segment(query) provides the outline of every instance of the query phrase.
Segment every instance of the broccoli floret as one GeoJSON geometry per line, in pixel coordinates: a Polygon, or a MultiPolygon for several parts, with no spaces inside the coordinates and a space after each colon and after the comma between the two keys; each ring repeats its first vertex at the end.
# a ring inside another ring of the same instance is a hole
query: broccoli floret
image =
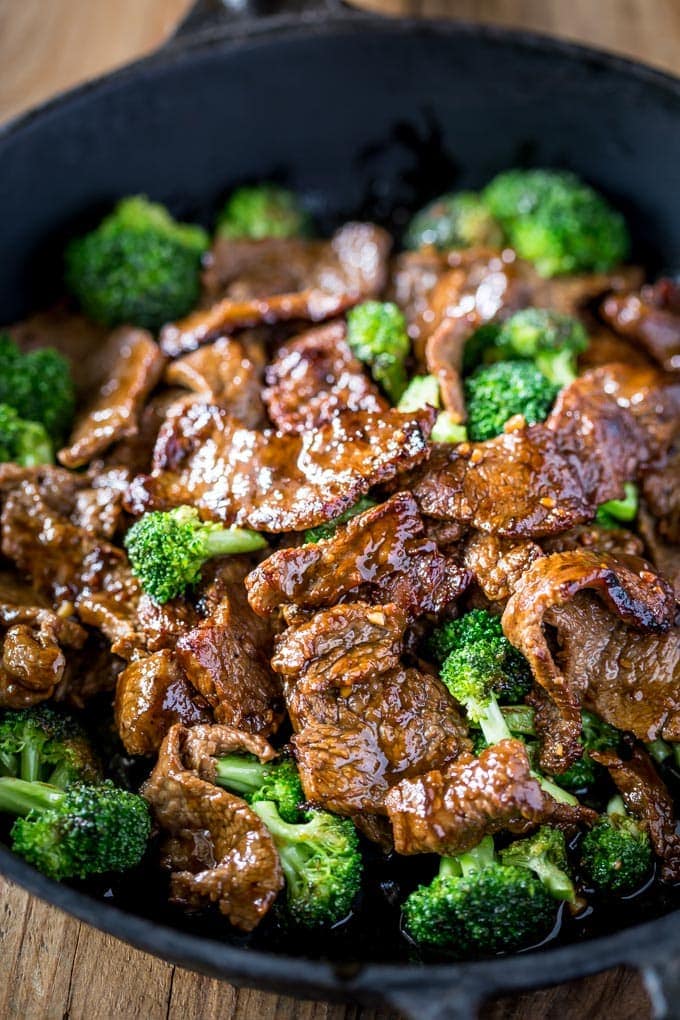
{"type": "Polygon", "coordinates": [[[564,835],[560,830],[543,825],[531,837],[514,842],[500,853],[501,864],[510,866],[525,867],[536,873],[543,884],[554,898],[567,901],[573,904],[576,902],[576,891],[568,872],[567,852],[564,835]]]}
{"type": "MultiPolygon", "coordinates": [[[[488,352],[493,352],[501,327],[499,322],[492,321],[485,323],[472,332],[465,342],[463,353],[463,363],[462,367],[463,375],[467,376],[487,358],[488,352]]],[[[492,353],[488,356],[490,361],[494,360],[492,353]]]]}
{"type": "Polygon", "coordinates": [[[68,360],[52,348],[37,349],[24,354],[7,334],[0,334],[0,403],[13,408],[20,418],[43,426],[54,445],[60,445],[70,429],[75,410],[75,392],[68,360]]]}
{"type": "Polygon", "coordinates": [[[123,199],[94,231],[69,243],[65,256],[67,285],[89,317],[107,325],[130,323],[156,331],[167,321],[186,315],[196,304],[199,296],[199,273],[202,257],[209,244],[208,234],[199,226],[177,223],[162,205],[149,202],[144,196],[123,199]]]}
{"type": "Polygon", "coordinates": [[[217,234],[229,238],[249,238],[253,239],[276,238],[288,238],[311,235],[311,220],[294,193],[275,184],[264,183],[253,186],[246,186],[236,189],[229,198],[218,218],[217,234]]]}
{"type": "Polygon", "coordinates": [[[443,195],[429,203],[412,218],[404,234],[404,246],[413,250],[430,244],[441,250],[481,245],[499,248],[503,241],[502,230],[479,195],[473,192],[459,192],[443,195]]]}
{"type": "Polygon", "coordinates": [[[545,420],[559,388],[550,382],[531,362],[518,360],[500,362],[478,368],[464,383],[468,417],[468,433],[472,441],[483,441],[501,434],[506,422],[516,415],[522,415],[528,425],[545,420]]]}
{"type": "Polygon", "coordinates": [[[376,505],[375,501],[367,497],[362,497],[353,506],[349,508],[337,517],[323,524],[305,531],[304,536],[305,543],[313,543],[332,538],[337,531],[338,527],[346,523],[351,519],[376,505]]]}
{"type": "Polygon", "coordinates": [[[499,863],[495,856],[491,837],[485,837],[476,849],[452,858],[442,858],[438,876],[427,886],[420,886],[406,900],[403,907],[403,921],[405,930],[416,943],[432,947],[453,950],[458,956],[514,950],[540,941],[548,935],[556,923],[558,909],[555,899],[537,875],[527,868],[499,863]]]}
{"type": "Polygon", "coordinates": [[[625,482],[624,487],[625,496],[622,500],[609,500],[598,507],[596,514],[596,522],[606,528],[617,528],[623,523],[631,523],[637,515],[639,498],[637,485],[632,482],[625,482]]]}
{"type": "Polygon", "coordinates": [[[58,880],[69,878],[86,878],[91,875],[129,869],[138,864],[144,854],[151,827],[148,805],[141,797],[116,787],[107,780],[99,785],[75,784],[65,790],[39,782],[27,782],[19,778],[1,777],[0,782],[0,812],[19,815],[11,830],[12,849],[49,877],[58,880]]]}
{"type": "Polygon", "coordinates": [[[571,765],[568,769],[557,776],[560,786],[568,790],[577,791],[590,787],[596,782],[600,768],[588,752],[593,750],[599,751],[618,747],[621,737],[619,731],[591,713],[584,710],[582,714],[582,729],[581,742],[584,749],[582,757],[571,765]]]}
{"type": "Polygon", "coordinates": [[[13,408],[6,404],[0,404],[0,462],[14,462],[26,468],[42,464],[54,463],[53,446],[44,428],[40,423],[23,420],[13,408]]]}
{"type": "Polygon", "coordinates": [[[520,256],[534,263],[540,275],[550,277],[558,274],[593,271],[608,271],[627,257],[631,245],[624,218],[610,206],[606,200],[572,173],[541,169],[529,170],[510,170],[495,177],[483,191],[483,199],[490,212],[501,224],[510,243],[520,256]]]}
{"type": "Polygon", "coordinates": [[[197,509],[187,506],[183,506],[167,512],[159,511],[148,513],[133,525],[126,535],[125,542],[133,573],[140,581],[144,590],[158,602],[163,603],[182,594],[187,588],[199,580],[203,564],[211,557],[252,552],[266,546],[266,540],[256,532],[235,527],[225,528],[215,523],[201,522],[197,509]]]}
{"type": "Polygon", "coordinates": [[[407,382],[405,363],[410,351],[410,344],[404,315],[395,303],[390,302],[366,301],[352,309],[347,316],[347,337],[349,345],[356,357],[369,366],[374,379],[382,388],[393,403],[397,403],[405,390],[407,382]]]}
{"type": "Polygon", "coordinates": [[[442,663],[447,656],[455,649],[474,643],[492,638],[503,637],[501,622],[501,617],[493,614],[484,609],[475,609],[454,620],[448,621],[436,627],[427,639],[426,648],[430,656],[438,663],[442,663]]]}
{"type": "Polygon", "coordinates": [[[438,409],[441,405],[439,382],[435,376],[431,375],[415,376],[410,380],[397,405],[398,410],[404,412],[412,412],[422,409],[428,405],[438,409]]]}
{"type": "Polygon", "coordinates": [[[583,873],[596,889],[603,893],[618,895],[627,895],[639,888],[649,874],[653,857],[649,836],[643,827],[627,813],[620,797],[615,797],[608,806],[607,811],[584,837],[581,848],[581,865],[583,873]]]}
{"type": "Polygon", "coordinates": [[[216,773],[215,782],[242,796],[251,804],[261,801],[274,801],[281,817],[285,822],[296,823],[302,820],[303,814],[300,807],[305,800],[297,769],[291,760],[285,758],[276,762],[262,763],[253,755],[234,754],[216,759],[216,773]]]}
{"type": "Polygon", "coordinates": [[[468,435],[466,427],[453,419],[450,413],[446,411],[441,411],[436,419],[430,435],[430,441],[438,443],[451,443],[455,444],[467,441],[468,435]]]}
{"type": "Polygon", "coordinates": [[[304,822],[293,824],[284,821],[273,801],[257,801],[251,805],[271,833],[279,854],[286,883],[286,900],[287,914],[294,923],[309,928],[332,926],[345,918],[349,913],[361,883],[362,863],[356,830],[352,822],[324,811],[307,811],[304,822]]]}
{"type": "Polygon", "coordinates": [[[74,717],[45,704],[26,709],[3,712],[0,718],[0,774],[17,777],[29,782],[40,781],[62,788],[76,781],[95,783],[101,778],[101,765],[82,726],[74,717]]]}
{"type": "Polygon", "coordinates": [[[587,348],[588,340],[582,324],[574,317],[546,309],[529,308],[516,313],[502,324],[493,346],[488,347],[485,353],[485,361],[509,360],[518,358],[531,360],[542,374],[552,383],[561,387],[568,385],[577,377],[577,356],[587,348]]]}
{"type": "Polygon", "coordinates": [[[517,734],[523,736],[535,736],[535,711],[531,706],[523,704],[516,705],[502,705],[502,713],[506,723],[513,735],[517,734]]]}

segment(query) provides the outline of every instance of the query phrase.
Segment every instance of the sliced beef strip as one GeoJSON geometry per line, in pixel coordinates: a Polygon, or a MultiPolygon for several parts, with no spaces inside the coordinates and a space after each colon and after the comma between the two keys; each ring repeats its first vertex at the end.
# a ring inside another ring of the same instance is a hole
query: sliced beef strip
{"type": "Polygon", "coordinates": [[[262,398],[261,390],[265,356],[264,346],[255,338],[246,343],[241,338],[221,337],[213,343],[204,346],[169,363],[165,372],[165,380],[169,385],[185,387],[197,394],[204,400],[221,407],[247,428],[255,429],[265,427],[266,413],[262,398]]]}
{"type": "Polygon", "coordinates": [[[547,422],[512,431],[480,444],[434,444],[428,463],[401,479],[401,484],[411,488],[424,514],[444,520],[453,520],[506,537],[541,537],[564,531],[592,519],[600,503],[623,496],[623,484],[660,460],[670,444],[680,411],[680,388],[654,370],[630,368],[624,365],[611,365],[587,373],[561,392],[547,422]]]}
{"type": "Polygon", "coordinates": [[[354,517],[330,539],[297,547],[278,550],[261,563],[245,580],[251,606],[258,614],[269,615],[289,603],[307,610],[328,606],[352,596],[369,601],[394,601],[413,616],[439,611],[463,591],[468,581],[467,573],[440,553],[435,542],[425,537],[423,523],[411,493],[401,492],[387,501],[354,517]]]}
{"type": "MultiPolygon", "coordinates": [[[[462,717],[447,690],[436,677],[416,670],[393,666],[393,653],[384,654],[385,625],[379,622],[362,631],[360,651],[356,647],[358,622],[356,607],[337,607],[317,613],[307,625],[290,629],[278,639],[272,665],[283,678],[286,701],[295,734],[293,742],[306,798],[340,814],[384,814],[384,797],[388,789],[401,778],[442,766],[470,747],[462,717]],[[348,689],[331,686],[343,674],[344,662],[353,681],[348,689]]],[[[391,606],[381,606],[369,611],[378,611],[389,623],[391,606]]]]}
{"type": "Polygon", "coordinates": [[[546,614],[545,621],[555,632],[559,651],[556,658],[568,688],[578,692],[584,706],[620,730],[630,732],[646,743],[662,736],[675,741],[680,740],[680,627],[674,626],[664,634],[638,632],[615,617],[589,595],[582,594],[565,605],[553,609],[546,614]]]}
{"type": "MultiPolygon", "coordinates": [[[[647,472],[642,481],[642,490],[648,509],[656,519],[659,532],[664,539],[674,544],[680,544],[680,436],[676,436],[667,458],[658,466],[647,472]]],[[[680,430],[680,415],[678,415],[678,426],[680,430]]]]}
{"type": "Polygon", "coordinates": [[[538,710],[537,723],[542,740],[541,765],[549,773],[559,773],[580,757],[581,709],[584,688],[578,677],[570,682],[551,652],[544,628],[548,614],[571,602],[578,593],[587,590],[595,592],[619,619],[636,629],[665,634],[673,625],[675,614],[675,600],[670,586],[655,574],[646,562],[635,557],[615,556],[590,550],[581,550],[555,554],[538,559],[522,577],[503,614],[502,623],[505,635],[527,658],[540,689],[534,698],[538,710]]]}
{"type": "Polygon", "coordinates": [[[658,523],[644,504],[638,512],[637,525],[646,547],[648,556],[658,572],[673,585],[677,599],[680,601],[680,544],[668,542],[662,535],[658,523]]]}
{"type": "Polygon", "coordinates": [[[83,466],[106,450],[116,441],[136,435],[139,428],[139,417],[145,400],[160,380],[166,359],[150,334],[145,330],[123,327],[113,332],[100,354],[102,369],[102,383],[96,395],[89,400],[84,410],[77,418],[68,446],[61,450],[58,456],[61,463],[70,468],[83,466]]]}
{"type": "Polygon", "coordinates": [[[198,909],[214,902],[234,926],[245,931],[251,931],[267,912],[283,886],[283,877],[278,854],[268,831],[257,815],[242,800],[201,777],[205,757],[244,750],[269,760],[274,752],[262,741],[222,726],[186,728],[176,724],[170,730],[161,747],[157,764],[141,792],[152,808],[155,819],[166,834],[162,863],[171,873],[171,900],[182,907],[198,909]]]}
{"type": "Polygon", "coordinates": [[[612,363],[624,363],[630,366],[653,367],[654,363],[644,350],[614,332],[598,321],[586,319],[586,324],[588,339],[588,347],[578,356],[578,369],[580,373],[612,363]]]}
{"type": "Polygon", "coordinates": [[[409,415],[390,410],[379,415],[368,412],[347,412],[309,432],[297,435],[245,430],[218,406],[194,402],[171,413],[161,431],[155,450],[153,474],[136,478],[127,494],[127,506],[136,515],[151,509],[169,509],[187,502],[197,507],[205,517],[271,532],[302,530],[334,518],[353,505],[371,486],[391,479],[399,470],[407,470],[427,457],[427,438],[434,418],[432,409],[409,415]]]}
{"type": "Polygon", "coordinates": [[[444,407],[456,422],[464,422],[467,418],[462,380],[462,368],[465,343],[478,324],[474,316],[466,315],[456,318],[444,318],[426,341],[425,350],[425,358],[428,372],[436,377],[439,383],[441,399],[444,407]]]}
{"type": "Polygon", "coordinates": [[[558,817],[560,824],[591,823],[597,815],[580,806],[568,812],[546,795],[532,774],[525,744],[517,740],[505,740],[484,750],[478,759],[466,753],[444,770],[433,770],[412,778],[404,778],[391,789],[384,800],[392,824],[396,851],[401,854],[430,853],[453,855],[473,848],[484,837],[504,830],[519,833],[558,817]]]}
{"type": "Polygon", "coordinates": [[[329,421],[340,411],[355,411],[384,412],[388,405],[352,353],[346,341],[346,327],[344,322],[332,322],[288,340],[279,348],[266,372],[267,387],[262,394],[271,420],[280,432],[303,432],[329,421]]]}
{"type": "Polygon", "coordinates": [[[623,528],[613,527],[605,527],[594,523],[587,525],[578,525],[566,532],[548,537],[541,541],[540,545],[546,554],[572,551],[583,549],[590,549],[600,552],[633,556],[642,556],[644,552],[644,544],[638,535],[623,528]]]}
{"type": "Polygon", "coordinates": [[[174,653],[168,649],[163,649],[129,663],[119,677],[116,688],[115,719],[119,735],[128,753],[136,755],[156,754],[170,727],[177,723],[190,727],[213,721],[213,715],[207,702],[190,684],[174,653]]]}
{"type": "Polygon", "coordinates": [[[318,322],[331,318],[361,301],[378,295],[385,286],[391,238],[383,229],[368,223],[349,223],[336,232],[329,241],[286,240],[240,241],[218,239],[213,250],[207,290],[224,288],[227,295],[209,309],[195,312],[179,322],[167,325],[161,332],[161,346],[171,357],[190,350],[219,333],[230,333],[240,328],[297,319],[318,322]]]}
{"type": "MultiPolygon", "coordinates": [[[[407,323],[409,334],[414,341],[420,340],[421,318],[426,310],[430,293],[446,268],[446,261],[442,254],[431,246],[417,251],[400,253],[391,260],[387,297],[397,303],[404,313],[407,323]]],[[[417,345],[422,350],[422,342],[417,345]]]]}
{"type": "Polygon", "coordinates": [[[680,371],[680,285],[672,279],[662,278],[652,285],[643,286],[640,290],[610,295],[603,302],[600,310],[603,317],[617,332],[641,345],[667,372],[680,371]]]}
{"type": "Polygon", "coordinates": [[[489,601],[503,603],[511,596],[524,572],[544,553],[539,545],[530,539],[521,539],[503,538],[483,532],[472,532],[466,540],[463,550],[462,561],[469,571],[483,594],[489,601]]]}
{"type": "Polygon", "coordinates": [[[680,837],[676,831],[676,820],[673,799],[657,772],[648,754],[639,746],[634,748],[630,760],[622,761],[613,751],[593,752],[594,759],[607,768],[630,813],[645,823],[654,849],[662,861],[662,879],[671,882],[680,881],[680,837]]]}

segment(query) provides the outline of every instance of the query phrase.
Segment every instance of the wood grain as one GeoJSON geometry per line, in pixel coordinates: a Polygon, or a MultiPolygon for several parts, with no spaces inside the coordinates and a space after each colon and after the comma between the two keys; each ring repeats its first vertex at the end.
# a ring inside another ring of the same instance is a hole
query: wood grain
{"type": "MultiPolygon", "coordinates": [[[[308,1003],[249,990],[243,990],[170,966],[75,921],[0,878],[0,1019],[7,1020],[191,1020],[374,1020],[387,1014],[324,1003],[308,1003]]],[[[185,0],[0,0],[0,121],[54,93],[151,50],[165,38],[189,4],[185,0]]],[[[680,48],[680,3],[673,0],[501,0],[361,0],[367,6],[382,12],[455,17],[535,29],[607,48],[677,71],[680,48]]],[[[536,993],[498,1000],[483,1007],[482,1020],[599,1020],[610,1015],[618,1020],[649,1020],[650,1006],[638,976],[621,968],[596,977],[536,993]]]]}

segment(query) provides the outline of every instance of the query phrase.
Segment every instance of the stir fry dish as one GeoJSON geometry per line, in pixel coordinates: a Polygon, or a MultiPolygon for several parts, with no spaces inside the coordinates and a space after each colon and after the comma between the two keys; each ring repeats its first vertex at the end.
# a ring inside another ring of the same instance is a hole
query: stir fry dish
{"type": "Polygon", "coordinates": [[[7,328],[0,338],[0,710],[0,821],[11,849],[53,879],[123,887],[137,876],[155,874],[173,915],[233,938],[274,925],[293,940],[300,931],[339,939],[356,918],[370,937],[376,901],[406,953],[469,959],[535,947],[593,915],[633,924],[640,899],[672,909],[680,870],[675,804],[680,772],[680,286],[673,279],[648,280],[632,259],[627,223],[605,198],[569,172],[538,169],[501,172],[479,192],[451,192],[418,211],[398,234],[368,222],[349,222],[324,239],[300,197],[274,183],[241,187],[229,195],[211,235],[142,196],[127,197],[64,252],[67,297],[55,308],[7,328]]]}

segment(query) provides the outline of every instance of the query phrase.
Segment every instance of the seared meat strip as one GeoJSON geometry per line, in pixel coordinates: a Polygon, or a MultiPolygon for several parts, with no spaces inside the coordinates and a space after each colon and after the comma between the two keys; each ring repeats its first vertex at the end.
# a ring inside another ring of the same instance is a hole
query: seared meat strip
{"type": "Polygon", "coordinates": [[[601,313],[606,321],[619,333],[644,347],[666,371],[680,371],[680,285],[672,279],[662,278],[653,285],[643,286],[640,290],[607,297],[601,307],[601,313]]]}
{"type": "Polygon", "coordinates": [[[256,814],[239,798],[211,783],[211,775],[204,779],[206,758],[239,750],[254,753],[263,760],[271,759],[275,753],[265,742],[222,726],[200,726],[190,729],[175,724],[164,740],[156,766],[141,792],[150,804],[157,822],[167,835],[162,862],[171,872],[171,898],[177,905],[196,909],[215,902],[233,925],[245,931],[251,931],[269,909],[284,884],[278,855],[269,832],[256,814]]]}
{"type": "Polygon", "coordinates": [[[581,676],[571,681],[551,654],[544,628],[549,613],[570,602],[579,592],[589,589],[595,592],[619,619],[637,629],[663,633],[668,631],[674,622],[675,600],[670,586],[651,571],[646,562],[635,557],[619,557],[590,550],[554,554],[537,560],[521,579],[504,612],[502,620],[503,629],[510,642],[522,652],[530,663],[536,681],[545,692],[546,698],[537,692],[537,725],[543,741],[541,759],[542,767],[549,773],[559,773],[580,756],[581,710],[584,690],[581,676]]]}
{"type": "Polygon", "coordinates": [[[483,594],[489,601],[503,603],[510,597],[525,572],[543,553],[541,546],[529,539],[521,539],[503,538],[483,532],[472,532],[466,541],[463,550],[463,561],[483,594]]]}
{"type": "Polygon", "coordinates": [[[592,549],[598,552],[636,556],[642,556],[644,552],[644,543],[636,534],[623,528],[606,527],[594,523],[587,525],[578,525],[566,532],[548,537],[541,541],[540,546],[547,554],[585,549],[592,549]]]}
{"type": "Polygon", "coordinates": [[[390,790],[384,801],[393,827],[396,851],[401,854],[432,853],[452,855],[474,848],[484,836],[505,830],[520,833],[553,818],[564,824],[593,823],[596,813],[579,806],[565,812],[565,805],[557,805],[541,788],[537,780],[532,777],[526,746],[519,740],[504,740],[485,749],[477,759],[466,753],[444,770],[434,770],[413,778],[404,778],[390,790]]]}
{"type": "Polygon", "coordinates": [[[220,408],[210,404],[194,403],[171,412],[158,437],[152,475],[135,478],[127,497],[128,508],[137,515],[151,509],[169,509],[187,502],[199,508],[205,517],[271,532],[299,530],[333,519],[351,506],[374,484],[392,479],[398,471],[408,469],[427,457],[427,440],[433,419],[433,410],[404,415],[392,409],[379,415],[367,412],[345,412],[311,432],[295,435],[245,430],[220,408]]]}
{"type": "Polygon", "coordinates": [[[115,703],[115,721],[120,738],[128,753],[136,755],[150,755],[157,752],[168,730],[176,723],[189,727],[211,722],[213,717],[207,702],[190,684],[174,653],[167,648],[130,662],[118,678],[115,703]]]}
{"type": "MultiPolygon", "coordinates": [[[[642,483],[642,489],[648,508],[657,520],[659,531],[662,537],[674,544],[680,544],[680,436],[676,436],[668,457],[661,464],[645,474],[642,483]]],[[[680,416],[677,426],[680,430],[680,416]]]]}
{"type": "Polygon", "coordinates": [[[645,823],[654,849],[662,861],[662,876],[665,881],[676,882],[680,880],[680,837],[675,830],[677,825],[672,797],[658,774],[648,754],[636,745],[629,760],[623,761],[612,751],[593,752],[593,758],[607,768],[630,813],[645,823]]]}
{"type": "Polygon", "coordinates": [[[106,450],[116,441],[136,435],[139,427],[139,417],[145,400],[161,378],[166,359],[149,333],[145,330],[122,327],[112,333],[104,348],[100,350],[102,369],[102,382],[98,392],[78,417],[68,446],[61,450],[58,456],[61,463],[70,468],[82,466],[106,450]]]}
{"type": "Polygon", "coordinates": [[[456,318],[444,318],[432,334],[428,337],[425,348],[425,358],[428,371],[438,379],[441,398],[444,407],[456,422],[464,422],[467,417],[462,382],[462,368],[465,343],[478,324],[473,314],[456,318]]]}
{"type": "Polygon", "coordinates": [[[598,505],[623,494],[623,484],[662,458],[669,445],[680,413],[680,385],[670,383],[655,370],[629,368],[623,365],[611,365],[585,374],[560,393],[556,406],[545,423],[509,432],[481,444],[435,445],[428,463],[401,482],[411,488],[423,513],[441,519],[459,521],[502,536],[540,537],[567,530],[592,518],[598,505]]]}
{"type": "Polygon", "coordinates": [[[659,526],[644,504],[638,512],[637,525],[646,545],[648,557],[659,573],[673,585],[677,599],[680,601],[680,544],[667,542],[662,535],[659,526]]]}
{"type": "Polygon", "coordinates": [[[262,394],[272,421],[281,432],[301,432],[312,430],[321,423],[330,421],[339,411],[351,411],[384,412],[389,406],[351,351],[346,341],[346,327],[344,322],[332,322],[287,341],[280,347],[266,373],[267,387],[262,394]]]}
{"type": "Polygon", "coordinates": [[[434,676],[395,665],[395,646],[403,627],[403,617],[390,606],[365,606],[358,604],[318,612],[306,625],[290,629],[278,639],[272,665],[283,678],[287,705],[295,733],[293,742],[306,797],[340,814],[384,813],[384,795],[398,779],[445,765],[470,746],[459,711],[443,684],[434,676]],[[346,676],[347,685],[336,686],[346,676]]]}
{"type": "Polygon", "coordinates": [[[442,555],[433,540],[425,537],[423,523],[411,493],[402,492],[395,495],[388,501],[353,518],[330,539],[297,547],[278,550],[261,563],[246,579],[249,601],[254,610],[261,615],[268,615],[290,603],[305,609],[314,609],[331,605],[351,595],[366,601],[395,602],[413,616],[439,611],[465,589],[468,577],[465,571],[442,555]]]}
{"type": "Polygon", "coordinates": [[[161,346],[171,357],[190,350],[219,333],[230,333],[240,328],[298,319],[319,322],[334,316],[363,300],[378,295],[386,283],[386,264],[391,242],[389,233],[369,223],[349,223],[336,232],[330,241],[311,241],[300,239],[272,239],[260,241],[237,241],[221,238],[216,242],[206,283],[209,290],[226,289],[226,296],[208,310],[195,312],[177,323],[164,327],[161,334],[161,346]]]}
{"type": "Polygon", "coordinates": [[[212,344],[206,345],[169,363],[165,372],[165,381],[171,385],[182,386],[196,393],[204,400],[221,407],[247,428],[262,428],[267,421],[261,393],[265,354],[263,345],[255,342],[243,343],[240,338],[221,337],[212,344]]]}

